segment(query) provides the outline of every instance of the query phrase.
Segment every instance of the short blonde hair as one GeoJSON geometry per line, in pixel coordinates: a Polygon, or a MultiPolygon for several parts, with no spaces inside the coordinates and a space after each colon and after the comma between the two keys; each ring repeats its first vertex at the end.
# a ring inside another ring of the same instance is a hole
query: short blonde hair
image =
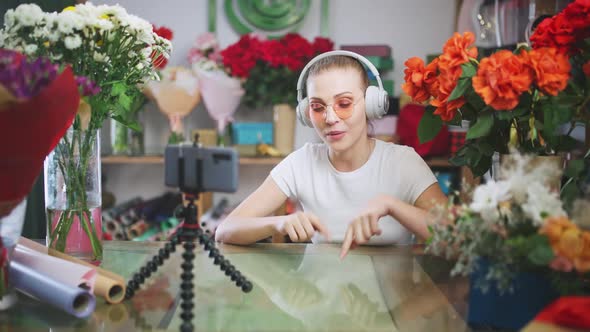
{"type": "Polygon", "coordinates": [[[352,57],[343,55],[333,55],[321,59],[311,65],[307,73],[307,77],[305,79],[306,85],[308,78],[314,76],[333,68],[346,69],[350,68],[356,71],[361,75],[362,87],[363,93],[369,85],[369,79],[365,69],[363,65],[356,59],[352,57]]]}

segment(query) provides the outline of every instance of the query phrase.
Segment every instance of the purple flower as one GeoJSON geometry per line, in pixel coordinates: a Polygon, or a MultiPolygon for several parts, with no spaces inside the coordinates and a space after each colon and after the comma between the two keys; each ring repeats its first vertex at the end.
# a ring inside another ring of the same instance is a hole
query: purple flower
{"type": "MultiPolygon", "coordinates": [[[[5,49],[0,49],[0,84],[19,99],[27,99],[35,96],[41,92],[41,90],[55,80],[58,74],[58,66],[54,64],[47,58],[40,58],[30,61],[24,56],[17,52],[5,49]]],[[[83,96],[92,96],[98,94],[100,90],[96,83],[83,76],[78,76],[76,82],[83,96]]]]}
{"type": "Polygon", "coordinates": [[[98,94],[101,90],[99,86],[96,83],[84,76],[77,76],[76,78],[76,82],[80,89],[82,95],[85,96],[92,96],[98,94]]]}
{"type": "Polygon", "coordinates": [[[6,88],[14,95],[18,98],[25,99],[30,98],[38,94],[41,90],[52,82],[57,76],[57,71],[58,67],[45,58],[39,58],[30,62],[20,53],[8,50],[0,49],[0,84],[6,88]]]}

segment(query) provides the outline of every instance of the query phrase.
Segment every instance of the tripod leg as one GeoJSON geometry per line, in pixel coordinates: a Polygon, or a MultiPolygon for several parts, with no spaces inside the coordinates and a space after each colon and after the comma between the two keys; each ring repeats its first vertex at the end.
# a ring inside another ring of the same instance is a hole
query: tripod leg
{"type": "Polygon", "coordinates": [[[164,261],[167,260],[172,252],[175,252],[177,246],[180,242],[179,234],[176,234],[164,247],[160,249],[157,255],[154,255],[150,261],[140,268],[139,272],[135,273],[132,278],[128,281],[126,289],[125,299],[129,299],[133,297],[135,293],[141,286],[145,281],[145,279],[149,278],[151,274],[156,272],[159,267],[163,265],[164,261]]]}
{"type": "Polygon", "coordinates": [[[182,310],[180,316],[183,322],[180,328],[180,332],[192,332],[194,327],[193,328],[192,320],[194,316],[193,311],[194,305],[193,300],[194,296],[193,289],[194,288],[193,281],[194,277],[193,270],[193,261],[195,257],[194,250],[196,245],[190,240],[183,243],[185,251],[182,256],[184,261],[181,266],[183,271],[181,275],[182,282],[181,283],[181,306],[182,310]]]}
{"type": "Polygon", "coordinates": [[[209,257],[212,258],[215,265],[219,265],[220,269],[225,272],[226,276],[228,276],[231,280],[235,282],[236,286],[242,289],[242,291],[246,293],[251,291],[253,286],[250,281],[249,281],[243,276],[239,270],[238,270],[226,259],[224,257],[215,246],[215,241],[211,238],[204,234],[201,229],[197,229],[197,236],[199,243],[203,246],[204,250],[209,251],[209,257]]]}

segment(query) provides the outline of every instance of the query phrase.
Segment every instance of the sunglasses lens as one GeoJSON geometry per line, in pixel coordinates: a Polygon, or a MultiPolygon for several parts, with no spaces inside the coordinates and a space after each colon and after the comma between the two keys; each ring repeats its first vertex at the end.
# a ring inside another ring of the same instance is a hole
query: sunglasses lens
{"type": "Polygon", "coordinates": [[[347,119],[351,117],[354,109],[354,104],[352,100],[346,99],[345,99],[337,101],[334,105],[334,109],[339,118],[343,119],[347,119]]]}

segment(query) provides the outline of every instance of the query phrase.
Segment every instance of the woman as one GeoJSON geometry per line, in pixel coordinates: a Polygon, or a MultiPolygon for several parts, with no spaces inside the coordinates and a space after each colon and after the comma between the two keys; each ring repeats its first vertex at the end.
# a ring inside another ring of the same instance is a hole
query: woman
{"type": "Polygon", "coordinates": [[[305,114],[324,143],[318,144],[309,143],[292,153],[273,169],[262,185],[237,207],[218,227],[216,233],[217,241],[235,244],[250,244],[271,236],[288,236],[292,242],[329,242],[342,243],[341,258],[345,256],[350,249],[363,244],[384,244],[409,243],[412,233],[423,239],[428,237],[427,211],[436,204],[446,204],[446,199],[429,167],[412,148],[376,140],[368,136],[366,92],[369,86],[368,77],[360,60],[367,63],[366,59],[355,54],[354,56],[334,55],[320,55],[302,75],[307,74],[306,85],[309,106],[305,108],[305,114]],[[304,211],[286,216],[269,216],[289,198],[299,202],[304,211]]]}

